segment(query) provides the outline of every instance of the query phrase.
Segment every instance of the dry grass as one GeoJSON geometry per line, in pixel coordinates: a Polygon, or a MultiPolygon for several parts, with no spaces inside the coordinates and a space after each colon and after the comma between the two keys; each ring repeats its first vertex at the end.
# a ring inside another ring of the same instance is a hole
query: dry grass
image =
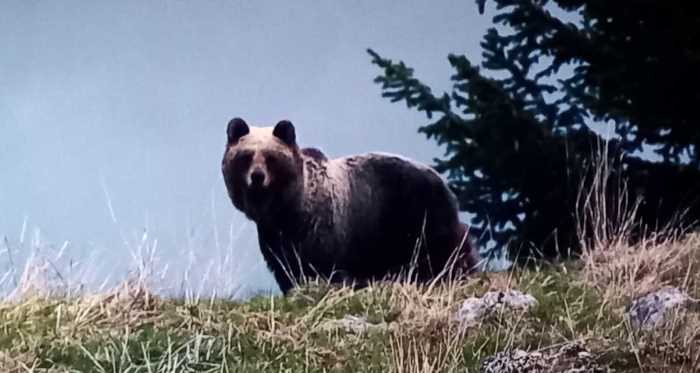
{"type": "Polygon", "coordinates": [[[700,235],[687,235],[684,227],[671,224],[646,234],[637,215],[639,204],[643,201],[630,199],[626,184],[615,169],[616,160],[610,158],[607,146],[601,144],[589,167],[589,171],[582,183],[579,194],[577,208],[579,226],[578,230],[583,249],[582,260],[584,264],[583,277],[587,283],[603,292],[606,299],[615,295],[624,294],[630,297],[637,297],[670,285],[697,294],[696,275],[700,259],[700,235]]]}
{"type": "Polygon", "coordinates": [[[626,297],[637,297],[659,289],[666,286],[676,286],[696,296],[698,295],[698,278],[697,273],[700,269],[700,235],[694,234],[679,238],[667,238],[660,241],[653,239],[645,239],[638,243],[633,245],[622,242],[603,248],[585,251],[582,257],[584,264],[583,277],[589,285],[597,288],[607,298],[618,296],[623,293],[626,297]]]}
{"type": "MultiPolygon", "coordinates": [[[[695,314],[679,314],[660,330],[644,333],[633,331],[625,320],[623,306],[631,294],[611,291],[604,284],[621,291],[633,288],[643,292],[647,277],[630,274],[646,272],[628,263],[598,255],[577,269],[566,265],[543,267],[532,271],[480,274],[467,280],[420,286],[397,282],[377,283],[359,291],[320,283],[306,284],[287,297],[259,296],[244,302],[213,300],[186,301],[160,298],[148,291],[147,283],[137,277],[101,294],[73,297],[31,295],[0,304],[0,372],[61,372],[65,371],[104,372],[369,371],[413,372],[477,371],[480,360],[497,352],[516,348],[532,351],[549,349],[572,341],[587,345],[599,362],[623,371],[689,371],[697,367],[699,356],[696,348],[699,322],[695,314]],[[463,328],[454,319],[454,314],[465,298],[492,290],[517,289],[534,295],[540,304],[527,313],[496,312],[475,325],[463,328]],[[356,316],[375,326],[361,331],[345,329],[339,321],[348,315],[356,316]],[[628,265],[616,272],[615,265],[628,265]],[[629,275],[613,274],[627,271],[629,275]]],[[[687,267],[661,277],[669,284],[690,284],[687,267]]],[[[675,251],[686,252],[700,237],[693,236],[683,241],[667,242],[675,251]]],[[[670,255],[654,264],[663,267],[686,262],[679,255],[670,255]]]]}
{"type": "MultiPolygon", "coordinates": [[[[582,183],[577,206],[579,234],[583,248],[581,257],[582,267],[579,276],[585,285],[595,289],[603,303],[619,311],[623,309],[634,299],[668,286],[675,287],[688,293],[693,304],[700,295],[700,279],[697,274],[700,267],[700,233],[689,233],[686,227],[671,223],[658,229],[650,230],[643,226],[637,214],[641,200],[631,200],[625,182],[615,170],[615,161],[609,157],[606,146],[601,146],[589,169],[589,173],[582,183]]],[[[671,315],[664,324],[652,331],[641,332],[632,330],[627,322],[622,336],[626,338],[641,371],[700,371],[700,350],[697,345],[700,338],[700,319],[696,313],[682,310],[671,315]]]]}
{"type": "MultiPolygon", "coordinates": [[[[665,239],[646,238],[633,245],[623,240],[616,241],[606,246],[600,246],[584,251],[582,258],[583,266],[579,276],[585,285],[595,289],[602,302],[619,314],[623,313],[632,300],[667,286],[676,287],[688,293],[691,298],[697,299],[700,294],[698,271],[700,267],[700,234],[691,234],[686,236],[680,237],[666,235],[665,239]]],[[[640,371],[681,371],[694,372],[700,370],[700,318],[691,303],[690,311],[680,310],[669,315],[667,322],[651,331],[635,331],[626,321],[619,337],[619,341],[627,340],[627,346],[621,347],[633,353],[640,371]]]]}
{"type": "Polygon", "coordinates": [[[500,350],[516,347],[533,349],[588,337],[589,323],[584,316],[600,306],[587,290],[574,286],[569,273],[559,270],[549,270],[541,272],[508,273],[477,277],[470,280],[423,287],[402,283],[376,284],[360,291],[317,283],[307,285],[286,298],[258,297],[242,303],[218,301],[192,303],[156,298],[138,281],[128,282],[103,295],[71,298],[29,297],[0,305],[0,347],[4,352],[0,362],[3,371],[107,371],[130,372],[209,371],[394,371],[398,372],[475,371],[479,360],[500,350]],[[479,325],[461,328],[452,318],[463,298],[507,285],[533,293],[541,303],[531,314],[511,315],[507,313],[492,315],[479,325]],[[330,321],[341,319],[347,315],[356,315],[379,327],[362,332],[354,332],[328,326],[330,321]]]}

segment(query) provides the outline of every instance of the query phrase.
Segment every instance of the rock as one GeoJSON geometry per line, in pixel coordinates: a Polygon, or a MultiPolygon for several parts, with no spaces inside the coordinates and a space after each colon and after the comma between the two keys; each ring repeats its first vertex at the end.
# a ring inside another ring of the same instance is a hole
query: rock
{"type": "Polygon", "coordinates": [[[664,321],[668,313],[672,310],[679,307],[686,307],[689,303],[690,299],[686,293],[674,287],[666,287],[634,300],[628,308],[627,315],[632,326],[639,329],[650,330],[657,326],[664,321]]]}
{"type": "Polygon", "coordinates": [[[327,321],[321,325],[321,328],[327,330],[335,330],[340,329],[350,333],[361,334],[373,330],[381,330],[386,328],[386,323],[375,324],[371,323],[364,318],[351,315],[346,315],[341,319],[331,320],[327,321]]]}
{"type": "Polygon", "coordinates": [[[455,316],[455,319],[463,325],[469,325],[476,322],[484,316],[495,311],[498,311],[504,308],[512,310],[526,311],[537,304],[537,300],[532,296],[516,290],[511,290],[507,291],[489,291],[480,298],[472,297],[465,300],[455,316]]]}
{"type": "Polygon", "coordinates": [[[576,343],[564,345],[557,350],[549,348],[531,352],[517,349],[510,351],[500,352],[483,360],[481,364],[480,371],[486,373],[519,373],[526,372],[530,373],[551,372],[580,373],[596,373],[609,371],[609,369],[596,363],[591,353],[581,345],[576,343]]]}
{"type": "Polygon", "coordinates": [[[541,353],[535,352],[529,353],[523,350],[517,349],[512,351],[500,352],[492,356],[488,357],[482,362],[480,371],[486,373],[504,373],[531,372],[542,371],[547,368],[545,362],[541,353]]]}

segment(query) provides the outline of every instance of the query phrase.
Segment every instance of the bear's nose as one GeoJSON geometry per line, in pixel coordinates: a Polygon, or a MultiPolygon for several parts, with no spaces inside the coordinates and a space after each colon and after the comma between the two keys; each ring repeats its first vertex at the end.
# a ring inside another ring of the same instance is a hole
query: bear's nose
{"type": "Polygon", "coordinates": [[[262,186],[265,180],[265,174],[262,170],[258,169],[256,169],[251,173],[250,178],[251,182],[251,186],[262,186]]]}

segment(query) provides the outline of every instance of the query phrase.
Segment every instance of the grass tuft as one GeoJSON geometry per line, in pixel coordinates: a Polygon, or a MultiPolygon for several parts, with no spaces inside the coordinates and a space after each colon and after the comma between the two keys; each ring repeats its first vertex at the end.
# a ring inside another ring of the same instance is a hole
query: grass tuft
{"type": "MultiPolygon", "coordinates": [[[[486,357],[505,350],[542,351],[574,342],[588,347],[598,362],[621,371],[692,371],[698,367],[700,356],[698,349],[700,321],[695,313],[677,313],[659,330],[641,332],[632,330],[624,316],[625,306],[631,296],[646,290],[650,271],[644,271],[649,261],[669,270],[652,272],[667,284],[686,288],[694,282],[688,274],[688,256],[677,254],[690,252],[700,240],[698,235],[683,240],[666,242],[664,254],[646,254],[645,260],[626,262],[624,270],[617,268],[618,262],[605,255],[585,260],[583,265],[544,265],[533,270],[513,270],[509,272],[480,274],[467,280],[446,282],[425,286],[394,282],[376,283],[360,290],[317,282],[306,284],[286,297],[260,295],[244,301],[213,299],[194,301],[159,297],[150,292],[146,281],[132,279],[100,294],[77,296],[28,296],[0,304],[0,370],[11,372],[40,371],[133,372],[336,371],[384,371],[397,372],[478,371],[480,362],[486,357]],[[464,299],[493,290],[516,289],[533,295],[539,304],[528,312],[499,311],[489,315],[477,324],[466,327],[455,321],[454,315],[464,299]],[[360,329],[345,328],[342,320],[349,317],[370,326],[360,329]],[[635,270],[631,263],[640,263],[635,270]]],[[[650,251],[664,248],[653,246],[645,249],[650,251]]]]}

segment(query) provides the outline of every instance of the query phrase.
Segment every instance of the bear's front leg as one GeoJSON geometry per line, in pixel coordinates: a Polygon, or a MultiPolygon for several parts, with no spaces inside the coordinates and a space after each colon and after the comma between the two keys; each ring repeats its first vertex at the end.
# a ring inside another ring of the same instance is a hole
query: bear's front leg
{"type": "Polygon", "coordinates": [[[261,252],[269,269],[272,273],[280,289],[285,296],[294,287],[296,280],[294,277],[294,273],[287,262],[287,258],[283,253],[282,243],[279,233],[273,232],[267,232],[259,227],[258,228],[259,243],[261,252]]]}

